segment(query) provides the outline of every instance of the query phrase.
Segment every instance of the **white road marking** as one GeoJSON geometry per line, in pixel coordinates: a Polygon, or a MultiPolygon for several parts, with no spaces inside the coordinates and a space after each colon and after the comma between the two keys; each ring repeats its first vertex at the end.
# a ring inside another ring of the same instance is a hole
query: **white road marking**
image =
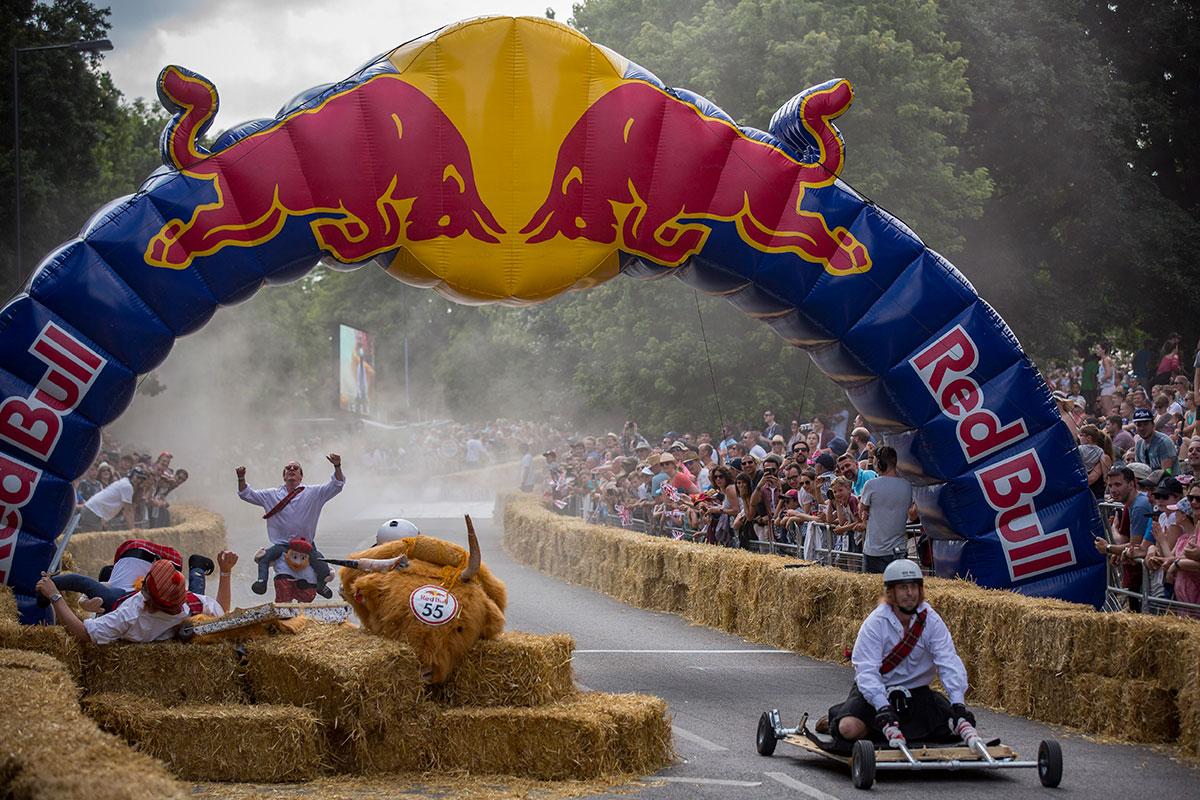
{"type": "Polygon", "coordinates": [[[839,800],[836,797],[800,781],[786,774],[777,772],[765,772],[765,776],[770,778],[783,785],[793,789],[815,800],[839,800]]]}
{"type": "Polygon", "coordinates": [[[685,777],[661,777],[650,779],[655,780],[661,780],[673,783],[714,785],[736,787],[755,787],[763,785],[761,781],[743,781],[724,779],[701,778],[685,777]]]}
{"type": "Polygon", "coordinates": [[[718,650],[713,649],[695,650],[681,649],[677,650],[661,649],[578,649],[573,651],[576,654],[720,654],[783,654],[794,655],[793,651],[781,650],[757,649],[740,649],[718,650]]]}
{"type": "Polygon", "coordinates": [[[677,726],[672,726],[673,733],[678,737],[698,745],[705,749],[713,752],[726,751],[727,748],[696,735],[677,726]]]}

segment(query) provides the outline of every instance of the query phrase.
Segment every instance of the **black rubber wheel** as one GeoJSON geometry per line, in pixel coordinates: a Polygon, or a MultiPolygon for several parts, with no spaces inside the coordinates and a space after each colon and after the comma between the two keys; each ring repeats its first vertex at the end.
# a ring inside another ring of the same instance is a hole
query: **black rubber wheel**
{"type": "Polygon", "coordinates": [[[759,719],[756,738],[756,746],[758,753],[762,756],[767,757],[772,756],[776,748],[777,741],[773,724],[769,712],[763,712],[759,719]]]}
{"type": "Polygon", "coordinates": [[[870,789],[875,781],[876,766],[874,745],[871,741],[860,739],[854,743],[851,760],[851,774],[853,785],[859,789],[870,789]]]}
{"type": "Polygon", "coordinates": [[[1039,780],[1044,787],[1052,788],[1057,786],[1061,783],[1063,765],[1061,748],[1058,742],[1054,740],[1043,740],[1039,747],[1037,763],[1039,780]]]}

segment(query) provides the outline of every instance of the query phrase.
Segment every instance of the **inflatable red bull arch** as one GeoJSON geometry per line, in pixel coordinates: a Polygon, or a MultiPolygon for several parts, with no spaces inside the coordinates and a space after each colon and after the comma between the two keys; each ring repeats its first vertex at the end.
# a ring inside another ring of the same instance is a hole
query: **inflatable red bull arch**
{"type": "Polygon", "coordinates": [[[957,270],[902,223],[839,179],[846,151],[832,121],[852,105],[851,83],[833,79],[784,102],[765,131],[740,126],[703,96],[665,86],[652,73],[563,25],[545,19],[496,17],[460,22],[385,53],[340,83],[317,86],[285,103],[278,116],[231,127],[205,149],[198,143],[217,115],[218,91],[203,77],[170,65],[158,77],[159,98],[174,115],[161,139],[164,163],[137,192],[101,208],[76,238],[47,255],[20,294],[0,311],[0,577],[16,591],[24,620],[37,620],[33,588],[74,508],[73,481],[98,453],[100,430],[128,407],[138,378],[165,360],[175,339],[203,327],[219,306],[242,302],[266,284],[294,281],[323,260],[337,269],[357,269],[372,261],[400,280],[466,303],[530,304],[624,274],[647,280],[671,274],[693,288],[722,297],[804,350],[901,454],[901,470],[920,487],[922,519],[945,543],[939,566],[987,585],[1100,605],[1104,592],[1104,564],[1090,543],[1102,524],[1073,441],[1036,370],[1007,326],[957,270]]]}

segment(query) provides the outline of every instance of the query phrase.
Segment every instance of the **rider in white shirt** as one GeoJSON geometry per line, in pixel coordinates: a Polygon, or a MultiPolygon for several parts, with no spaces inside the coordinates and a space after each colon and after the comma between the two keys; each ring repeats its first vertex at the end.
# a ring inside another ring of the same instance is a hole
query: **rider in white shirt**
{"type": "Polygon", "coordinates": [[[902,558],[889,564],[884,572],[885,602],[880,603],[860,627],[852,653],[856,680],[846,701],[831,708],[827,717],[830,734],[845,744],[865,737],[894,743],[907,740],[931,743],[956,741],[958,725],[964,720],[974,726],[974,716],[963,704],[968,683],[967,674],[944,620],[924,601],[923,576],[917,564],[902,558]],[[931,689],[929,685],[937,673],[950,698],[931,689]]]}

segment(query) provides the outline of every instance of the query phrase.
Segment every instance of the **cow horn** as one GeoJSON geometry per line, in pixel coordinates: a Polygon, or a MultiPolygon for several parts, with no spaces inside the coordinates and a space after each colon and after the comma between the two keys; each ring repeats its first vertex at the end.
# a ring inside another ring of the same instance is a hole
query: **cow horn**
{"type": "Polygon", "coordinates": [[[479,547],[476,535],[470,515],[465,515],[469,547],[469,558],[467,566],[459,578],[463,581],[467,581],[473,578],[478,573],[481,563],[481,559],[479,547]]]}

